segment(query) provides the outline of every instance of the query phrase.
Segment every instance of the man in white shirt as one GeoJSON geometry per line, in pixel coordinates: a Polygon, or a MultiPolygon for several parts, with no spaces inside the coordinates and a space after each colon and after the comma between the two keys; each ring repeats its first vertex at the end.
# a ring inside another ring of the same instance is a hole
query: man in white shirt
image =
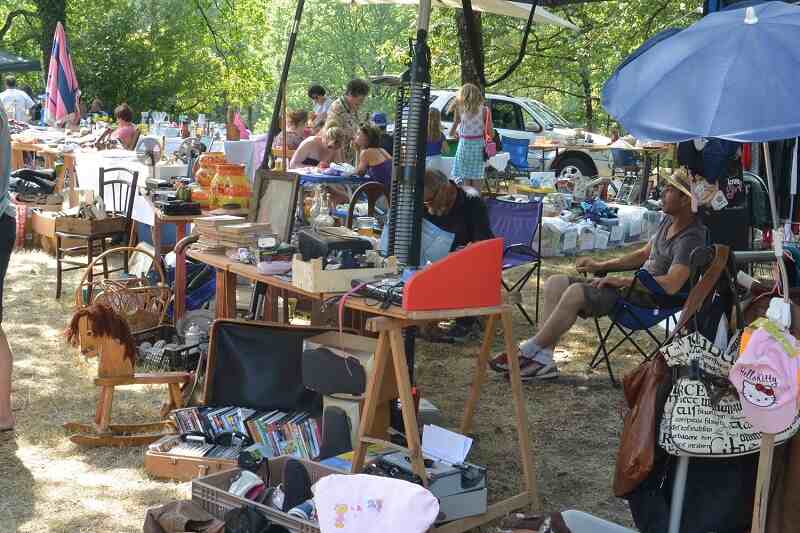
{"type": "Polygon", "coordinates": [[[309,87],[308,92],[308,97],[314,102],[314,106],[313,110],[315,114],[315,121],[320,120],[325,121],[333,99],[326,97],[326,90],[320,85],[316,84],[309,87]]]}
{"type": "Polygon", "coordinates": [[[21,122],[27,122],[29,118],[29,111],[36,103],[23,91],[16,88],[16,79],[12,76],[8,76],[5,80],[6,91],[0,92],[0,102],[9,117],[21,122]]]}

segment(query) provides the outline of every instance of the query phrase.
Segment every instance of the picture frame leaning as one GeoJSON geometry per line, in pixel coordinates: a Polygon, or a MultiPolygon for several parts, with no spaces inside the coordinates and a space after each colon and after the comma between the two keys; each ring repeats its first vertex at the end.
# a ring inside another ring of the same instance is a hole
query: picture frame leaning
{"type": "Polygon", "coordinates": [[[263,169],[258,169],[254,181],[248,221],[253,222],[271,224],[272,230],[283,242],[290,243],[300,188],[300,176],[294,173],[272,171],[263,169]]]}

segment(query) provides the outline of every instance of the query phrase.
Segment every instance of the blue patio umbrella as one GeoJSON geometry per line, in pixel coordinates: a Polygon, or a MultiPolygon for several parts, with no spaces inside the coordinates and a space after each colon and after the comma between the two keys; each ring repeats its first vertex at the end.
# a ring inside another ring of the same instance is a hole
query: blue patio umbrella
{"type": "MultiPolygon", "coordinates": [[[[774,1],[737,9],[729,9],[710,14],[688,28],[637,51],[638,55],[619,67],[606,83],[602,93],[602,103],[606,110],[635,136],[646,139],[673,142],[699,137],[715,137],[734,141],[763,143],[773,227],[778,228],[773,181],[767,141],[800,136],[800,107],[797,103],[800,78],[800,7],[782,2],[774,1]]],[[[774,436],[766,433],[762,435],[755,508],[751,530],[756,533],[764,532],[774,436]]],[[[774,248],[784,288],[783,305],[775,305],[772,317],[787,326],[792,321],[788,298],[788,284],[780,232],[775,231],[774,248]]],[[[683,497],[681,480],[685,480],[689,460],[683,457],[679,462],[673,497],[669,531],[675,533],[679,530],[683,497]]]]}
{"type": "Polygon", "coordinates": [[[797,94],[800,81],[800,7],[772,0],[752,7],[721,11],[707,16],[688,28],[657,42],[619,68],[606,83],[602,92],[602,103],[608,113],[637,138],[675,142],[698,137],[714,137],[743,142],[758,142],[800,136],[800,108],[797,104],[797,94]]]}

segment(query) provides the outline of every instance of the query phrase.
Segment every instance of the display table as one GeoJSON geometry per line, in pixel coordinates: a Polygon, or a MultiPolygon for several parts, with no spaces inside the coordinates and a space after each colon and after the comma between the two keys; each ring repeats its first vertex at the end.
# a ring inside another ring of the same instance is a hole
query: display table
{"type": "MultiPolygon", "coordinates": [[[[406,311],[396,305],[383,309],[361,297],[350,297],[344,303],[347,309],[373,315],[366,322],[366,330],[378,335],[378,343],[367,387],[359,431],[359,443],[354,454],[352,472],[362,471],[368,443],[384,442],[367,436],[369,428],[373,428],[378,407],[385,399],[385,391],[396,388],[400,400],[406,439],[408,447],[402,449],[409,454],[415,473],[428,483],[421,450],[421,444],[402,330],[427,323],[469,316],[486,316],[487,320],[484,336],[468,398],[465,404],[460,430],[464,435],[470,432],[482,385],[486,381],[488,362],[498,323],[502,322],[506,352],[509,356],[509,377],[512,393],[525,491],[512,497],[489,506],[485,514],[449,522],[435,530],[447,533],[464,532],[501,517],[514,510],[539,505],[539,500],[524,403],[517,347],[513,341],[512,318],[513,305],[505,304],[496,307],[425,311],[406,311]]],[[[210,254],[189,250],[187,256],[217,268],[217,319],[234,317],[236,279],[237,275],[297,294],[306,298],[322,301],[332,295],[309,293],[273,276],[259,274],[253,266],[233,262],[223,255],[210,254]]],[[[185,288],[175,285],[175,301],[185,297],[185,288]]]]}

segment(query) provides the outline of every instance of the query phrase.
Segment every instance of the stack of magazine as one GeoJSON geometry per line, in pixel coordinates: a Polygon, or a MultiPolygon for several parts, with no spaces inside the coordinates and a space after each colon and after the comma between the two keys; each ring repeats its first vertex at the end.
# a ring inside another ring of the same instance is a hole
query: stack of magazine
{"type": "MultiPolygon", "coordinates": [[[[306,412],[262,411],[239,407],[192,407],[173,411],[172,416],[180,434],[195,433],[203,433],[212,443],[219,434],[235,431],[249,436],[256,445],[262,445],[265,456],[274,457],[288,455],[304,459],[313,459],[319,455],[321,436],[320,427],[316,419],[306,412]]],[[[223,446],[215,446],[206,452],[206,457],[226,457],[212,454],[223,453],[215,450],[223,446]]]]}

